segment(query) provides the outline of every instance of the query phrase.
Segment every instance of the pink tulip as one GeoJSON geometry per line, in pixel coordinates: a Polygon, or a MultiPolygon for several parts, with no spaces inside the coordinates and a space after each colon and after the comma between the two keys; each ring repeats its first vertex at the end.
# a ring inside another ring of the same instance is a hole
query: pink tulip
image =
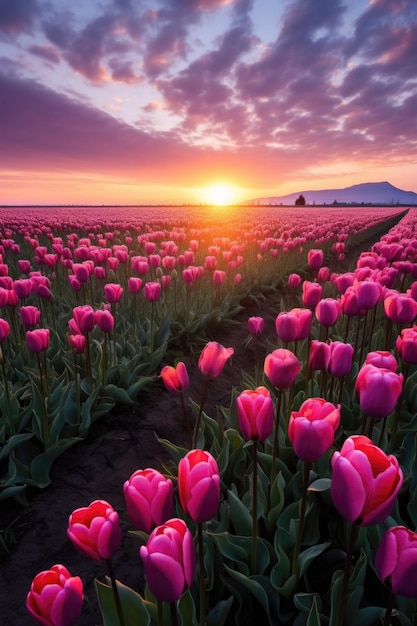
{"type": "Polygon", "coordinates": [[[329,343],[316,340],[311,341],[309,356],[309,367],[313,370],[324,371],[328,372],[329,362],[330,364],[331,351],[329,343]]]}
{"type": "Polygon", "coordinates": [[[398,365],[395,356],[391,352],[379,350],[370,352],[366,356],[364,366],[370,364],[380,368],[386,369],[396,373],[398,365]]]}
{"type": "Polygon", "coordinates": [[[302,277],[295,273],[293,273],[289,275],[288,280],[288,285],[289,287],[294,289],[298,288],[301,284],[302,282],[302,277]]]}
{"type": "Polygon", "coordinates": [[[392,455],[388,456],[367,437],[358,435],[347,438],[340,451],[333,454],[332,459],[332,465],[333,473],[331,483],[331,493],[334,505],[341,516],[350,522],[364,526],[380,523],[386,519],[391,512],[397,495],[403,483],[403,475],[397,459],[392,455]]]}
{"type": "Polygon", "coordinates": [[[9,291],[10,290],[3,287],[0,287],[0,308],[4,308],[8,303],[9,291]]]}
{"type": "Polygon", "coordinates": [[[387,294],[384,300],[384,311],[387,318],[398,324],[412,324],[417,315],[417,303],[414,299],[407,295],[392,291],[387,294]]]}
{"type": "Polygon", "coordinates": [[[0,318],[0,343],[1,343],[7,338],[10,333],[10,326],[6,319],[0,318]]]}
{"type": "Polygon", "coordinates": [[[310,268],[314,270],[318,270],[321,266],[323,264],[324,256],[323,250],[319,249],[311,249],[308,253],[307,257],[307,261],[310,268]]]}
{"type": "Polygon", "coordinates": [[[176,367],[170,366],[164,366],[161,371],[161,376],[165,386],[168,391],[175,393],[179,393],[185,390],[189,385],[189,378],[187,369],[185,364],[180,361],[176,367]]]}
{"type": "Polygon", "coordinates": [[[272,433],[274,424],[274,405],[270,393],[263,385],[253,390],[246,390],[240,393],[236,401],[238,427],[243,437],[248,440],[256,440],[263,441],[272,433]]]}
{"type": "Polygon", "coordinates": [[[267,355],[264,364],[264,372],[272,385],[279,389],[285,389],[291,386],[302,369],[302,363],[291,351],[284,348],[280,348],[267,355]]]}
{"type": "Polygon", "coordinates": [[[340,423],[340,405],[336,406],[321,398],[312,398],[306,400],[301,406],[299,410],[291,412],[288,428],[288,435],[297,456],[303,461],[310,463],[314,462],[320,459],[326,451],[330,449],[334,442],[335,433],[340,423]]]}
{"type": "Polygon", "coordinates": [[[207,451],[198,449],[193,449],[186,454],[180,461],[178,465],[178,491],[180,503],[182,508],[191,518],[194,522],[199,523],[209,520],[217,515],[220,498],[220,477],[217,463],[213,456],[207,451]]]}
{"type": "Polygon", "coordinates": [[[140,553],[143,563],[147,582],[152,593],[159,601],[174,602],[178,600],[187,588],[191,586],[194,576],[196,564],[196,555],[192,536],[184,521],[174,517],[162,525],[155,528],[150,535],[146,545],[140,547],[140,553]]]}
{"type": "Polygon", "coordinates": [[[107,302],[111,303],[115,303],[120,302],[123,294],[123,289],[120,284],[114,283],[107,283],[104,287],[104,296],[107,302]]]}
{"type": "Polygon", "coordinates": [[[371,364],[366,364],[360,370],[357,376],[355,384],[355,391],[358,397],[359,403],[364,414],[372,418],[384,418],[392,412],[402,392],[403,380],[403,375],[395,373],[390,370],[378,367],[371,364]]]}
{"type": "Polygon", "coordinates": [[[84,352],[85,349],[86,339],[85,335],[79,334],[70,334],[69,337],[69,342],[71,346],[76,352],[80,354],[84,352]]]}
{"type": "Polygon", "coordinates": [[[357,283],[356,288],[357,295],[360,308],[367,310],[373,309],[381,300],[383,296],[383,287],[379,282],[371,280],[367,280],[365,281],[361,281],[357,283]]]}
{"type": "Polygon", "coordinates": [[[95,312],[95,322],[101,331],[107,333],[111,332],[114,328],[115,322],[114,317],[111,312],[107,310],[102,310],[100,309],[95,312]]]}
{"type": "Polygon", "coordinates": [[[376,552],[375,559],[375,567],[378,575],[382,582],[388,585],[393,594],[409,598],[417,598],[417,533],[413,532],[404,526],[395,526],[388,529],[383,536],[376,552]]]}
{"type": "Polygon", "coordinates": [[[28,348],[30,352],[38,354],[47,350],[49,346],[50,340],[50,330],[42,328],[43,329],[28,330],[26,333],[26,339],[28,348]]]}
{"type": "Polygon", "coordinates": [[[338,341],[333,341],[329,343],[330,349],[330,360],[328,366],[328,371],[332,376],[339,377],[344,377],[351,372],[354,349],[351,344],[338,341]]]}
{"type": "Polygon", "coordinates": [[[227,348],[215,341],[211,341],[206,344],[199,357],[198,366],[202,374],[208,378],[216,378],[221,374],[227,361],[234,353],[234,348],[227,348]]]}
{"type": "Polygon", "coordinates": [[[31,270],[31,265],[29,260],[23,259],[19,259],[18,261],[18,265],[19,269],[22,274],[29,274],[29,273],[31,270]]]}
{"type": "Polygon", "coordinates": [[[413,326],[412,328],[407,328],[402,330],[396,341],[396,346],[398,353],[400,357],[404,363],[413,364],[417,364],[417,326],[413,326]]]}
{"type": "Polygon", "coordinates": [[[72,266],[72,270],[75,276],[80,283],[84,283],[87,282],[90,277],[91,272],[90,267],[90,266],[85,263],[74,263],[72,266]]]}
{"type": "Polygon", "coordinates": [[[26,599],[26,608],[36,622],[44,626],[72,626],[81,616],[83,600],[83,584],[80,577],[72,577],[69,571],[62,564],[56,564],[49,569],[38,573],[32,581],[30,590],[26,599]]]}
{"type": "Polygon", "coordinates": [[[299,322],[296,316],[289,312],[280,312],[275,321],[275,327],[276,333],[278,337],[282,342],[287,343],[291,341],[295,341],[297,337],[299,328],[299,322]]]}
{"type": "Polygon", "coordinates": [[[302,299],[303,305],[311,309],[315,308],[318,303],[322,298],[323,288],[319,283],[307,281],[303,281],[303,290],[302,299]]]}
{"type": "Polygon", "coordinates": [[[148,469],[135,471],[127,481],[123,484],[123,491],[129,517],[136,528],[144,532],[149,534],[154,527],[163,524],[167,519],[171,517],[174,505],[173,485],[171,480],[164,477],[161,473],[154,469],[146,468],[148,469]]]}
{"type": "Polygon", "coordinates": [[[25,329],[32,329],[39,323],[40,319],[40,310],[35,306],[21,306],[19,311],[22,323],[25,329]]]}
{"type": "Polygon", "coordinates": [[[135,277],[129,277],[128,280],[128,289],[130,293],[135,294],[139,293],[142,287],[142,279],[135,277]]]}
{"type": "Polygon", "coordinates": [[[353,287],[348,287],[342,296],[341,299],[342,310],[345,315],[349,317],[357,316],[365,314],[365,309],[362,308],[359,303],[357,291],[355,286],[351,286],[353,287]]]}
{"type": "Polygon", "coordinates": [[[215,270],[212,277],[212,281],[215,286],[219,286],[223,283],[226,276],[226,272],[222,270],[215,270]]]}
{"type": "Polygon", "coordinates": [[[161,286],[159,282],[153,281],[155,282],[149,282],[145,284],[145,295],[146,299],[150,302],[155,302],[160,300],[161,294],[161,286]]]}
{"type": "Polygon", "coordinates": [[[81,333],[87,333],[92,331],[94,327],[96,322],[94,309],[89,305],[82,305],[73,308],[73,317],[75,322],[81,333]]]}
{"type": "Polygon", "coordinates": [[[78,550],[82,553],[95,560],[109,559],[121,547],[122,536],[118,513],[113,509],[109,503],[103,500],[95,500],[87,507],[77,509],[71,514],[69,518],[67,533],[69,538],[78,550]]]}
{"type": "Polygon", "coordinates": [[[248,332],[253,335],[259,335],[263,333],[264,331],[264,318],[257,316],[253,316],[248,318],[247,326],[248,328],[248,332]]]}
{"type": "Polygon", "coordinates": [[[324,298],[318,302],[315,308],[315,313],[316,317],[322,326],[327,328],[335,325],[340,315],[341,311],[341,301],[331,298],[324,298]]]}
{"type": "Polygon", "coordinates": [[[28,298],[32,291],[33,287],[32,281],[28,278],[26,279],[18,279],[14,281],[13,285],[13,289],[16,295],[20,299],[24,299],[28,298]]]}

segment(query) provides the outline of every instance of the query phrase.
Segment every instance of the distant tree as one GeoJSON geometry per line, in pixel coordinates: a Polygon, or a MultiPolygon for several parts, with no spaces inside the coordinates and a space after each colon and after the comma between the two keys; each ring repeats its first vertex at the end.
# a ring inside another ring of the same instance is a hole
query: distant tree
{"type": "Polygon", "coordinates": [[[296,199],[295,204],[295,206],[305,206],[306,202],[304,197],[301,193],[300,196],[296,199]]]}

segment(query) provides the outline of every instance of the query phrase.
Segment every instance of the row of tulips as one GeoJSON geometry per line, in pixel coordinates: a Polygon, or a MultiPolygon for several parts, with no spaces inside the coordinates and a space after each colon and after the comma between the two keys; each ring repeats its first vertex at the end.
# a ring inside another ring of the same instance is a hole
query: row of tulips
{"type": "MultiPolygon", "coordinates": [[[[337,275],[321,271],[325,256],[313,249],[309,261],[317,279],[306,281],[293,273],[291,289],[299,289],[299,306],[287,312],[276,312],[277,345],[260,344],[264,355],[254,352],[253,374],[244,373],[242,392],[232,391],[231,407],[221,409],[222,419],[211,419],[203,410],[208,387],[220,376],[234,350],[212,342],[206,345],[198,362],[205,379],[200,405],[190,400],[195,418],[190,451],[162,442],[176,461],[163,475],[153,469],[138,470],[124,485],[126,507],[141,546],[138,552],[147,578],[143,597],[115,581],[111,565],[106,583],[95,583],[104,624],[179,624],[250,624],[256,619],[269,624],[370,626],[378,623],[391,624],[394,605],[398,624],[415,624],[417,587],[413,575],[417,566],[417,547],[415,367],[417,363],[415,319],[417,315],[414,280],[416,221],[412,211],[368,253],[359,257],[355,271],[337,275]],[[349,288],[357,307],[345,306],[349,288]]],[[[116,521],[110,528],[107,521],[117,519],[111,505],[99,501],[70,515],[68,535],[80,550],[92,557],[107,560],[117,552],[121,539],[116,521]]],[[[28,608],[40,623],[62,624],[51,619],[42,595],[51,593],[41,582],[64,566],[56,565],[52,573],[43,572],[35,578],[27,602],[28,608]]],[[[183,395],[190,381],[184,364],[162,368],[161,375],[168,391],[183,395]]],[[[82,590],[67,571],[54,591],[61,599],[77,596],[77,619],[82,608],[82,590]],[[63,593],[66,584],[73,590],[63,593]]],[[[262,317],[248,319],[248,329],[259,348],[264,326],[262,317]]]]}
{"type": "Polygon", "coordinates": [[[315,214],[304,230],[297,216],[265,214],[261,223],[255,215],[235,216],[216,225],[176,214],[169,225],[158,215],[152,214],[153,227],[146,217],[82,214],[63,218],[62,213],[49,210],[45,215],[4,211],[0,235],[0,432],[2,472],[0,479],[0,499],[12,497],[24,502],[26,485],[46,487],[50,480],[50,468],[56,457],[87,434],[92,423],[118,403],[133,404],[142,387],[153,379],[169,345],[200,337],[210,324],[222,324],[235,314],[242,299],[249,295],[258,296],[281,280],[302,261],[311,263],[309,271],[314,272],[319,254],[309,249],[316,245],[327,247],[335,264],[350,239],[371,228],[385,229],[388,219],[398,221],[400,210],[371,210],[354,221],[351,215],[337,217],[329,210],[335,226],[329,231],[323,218],[315,214]]]}

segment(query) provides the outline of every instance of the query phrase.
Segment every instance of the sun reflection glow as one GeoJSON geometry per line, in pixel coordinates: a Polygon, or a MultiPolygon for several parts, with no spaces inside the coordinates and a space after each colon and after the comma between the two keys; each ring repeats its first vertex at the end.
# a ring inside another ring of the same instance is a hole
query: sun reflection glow
{"type": "Polygon", "coordinates": [[[233,204],[236,200],[236,191],[234,187],[229,184],[224,183],[220,184],[214,184],[206,188],[203,192],[204,198],[204,202],[211,205],[220,206],[225,206],[233,204]]]}

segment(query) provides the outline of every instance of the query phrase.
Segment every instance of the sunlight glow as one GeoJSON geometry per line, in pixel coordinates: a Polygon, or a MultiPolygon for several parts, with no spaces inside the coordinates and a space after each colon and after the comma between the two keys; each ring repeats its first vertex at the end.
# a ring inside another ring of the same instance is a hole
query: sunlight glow
{"type": "Polygon", "coordinates": [[[233,204],[236,200],[236,189],[232,186],[228,184],[214,184],[204,190],[203,189],[204,202],[211,205],[220,206],[225,206],[233,204]]]}

